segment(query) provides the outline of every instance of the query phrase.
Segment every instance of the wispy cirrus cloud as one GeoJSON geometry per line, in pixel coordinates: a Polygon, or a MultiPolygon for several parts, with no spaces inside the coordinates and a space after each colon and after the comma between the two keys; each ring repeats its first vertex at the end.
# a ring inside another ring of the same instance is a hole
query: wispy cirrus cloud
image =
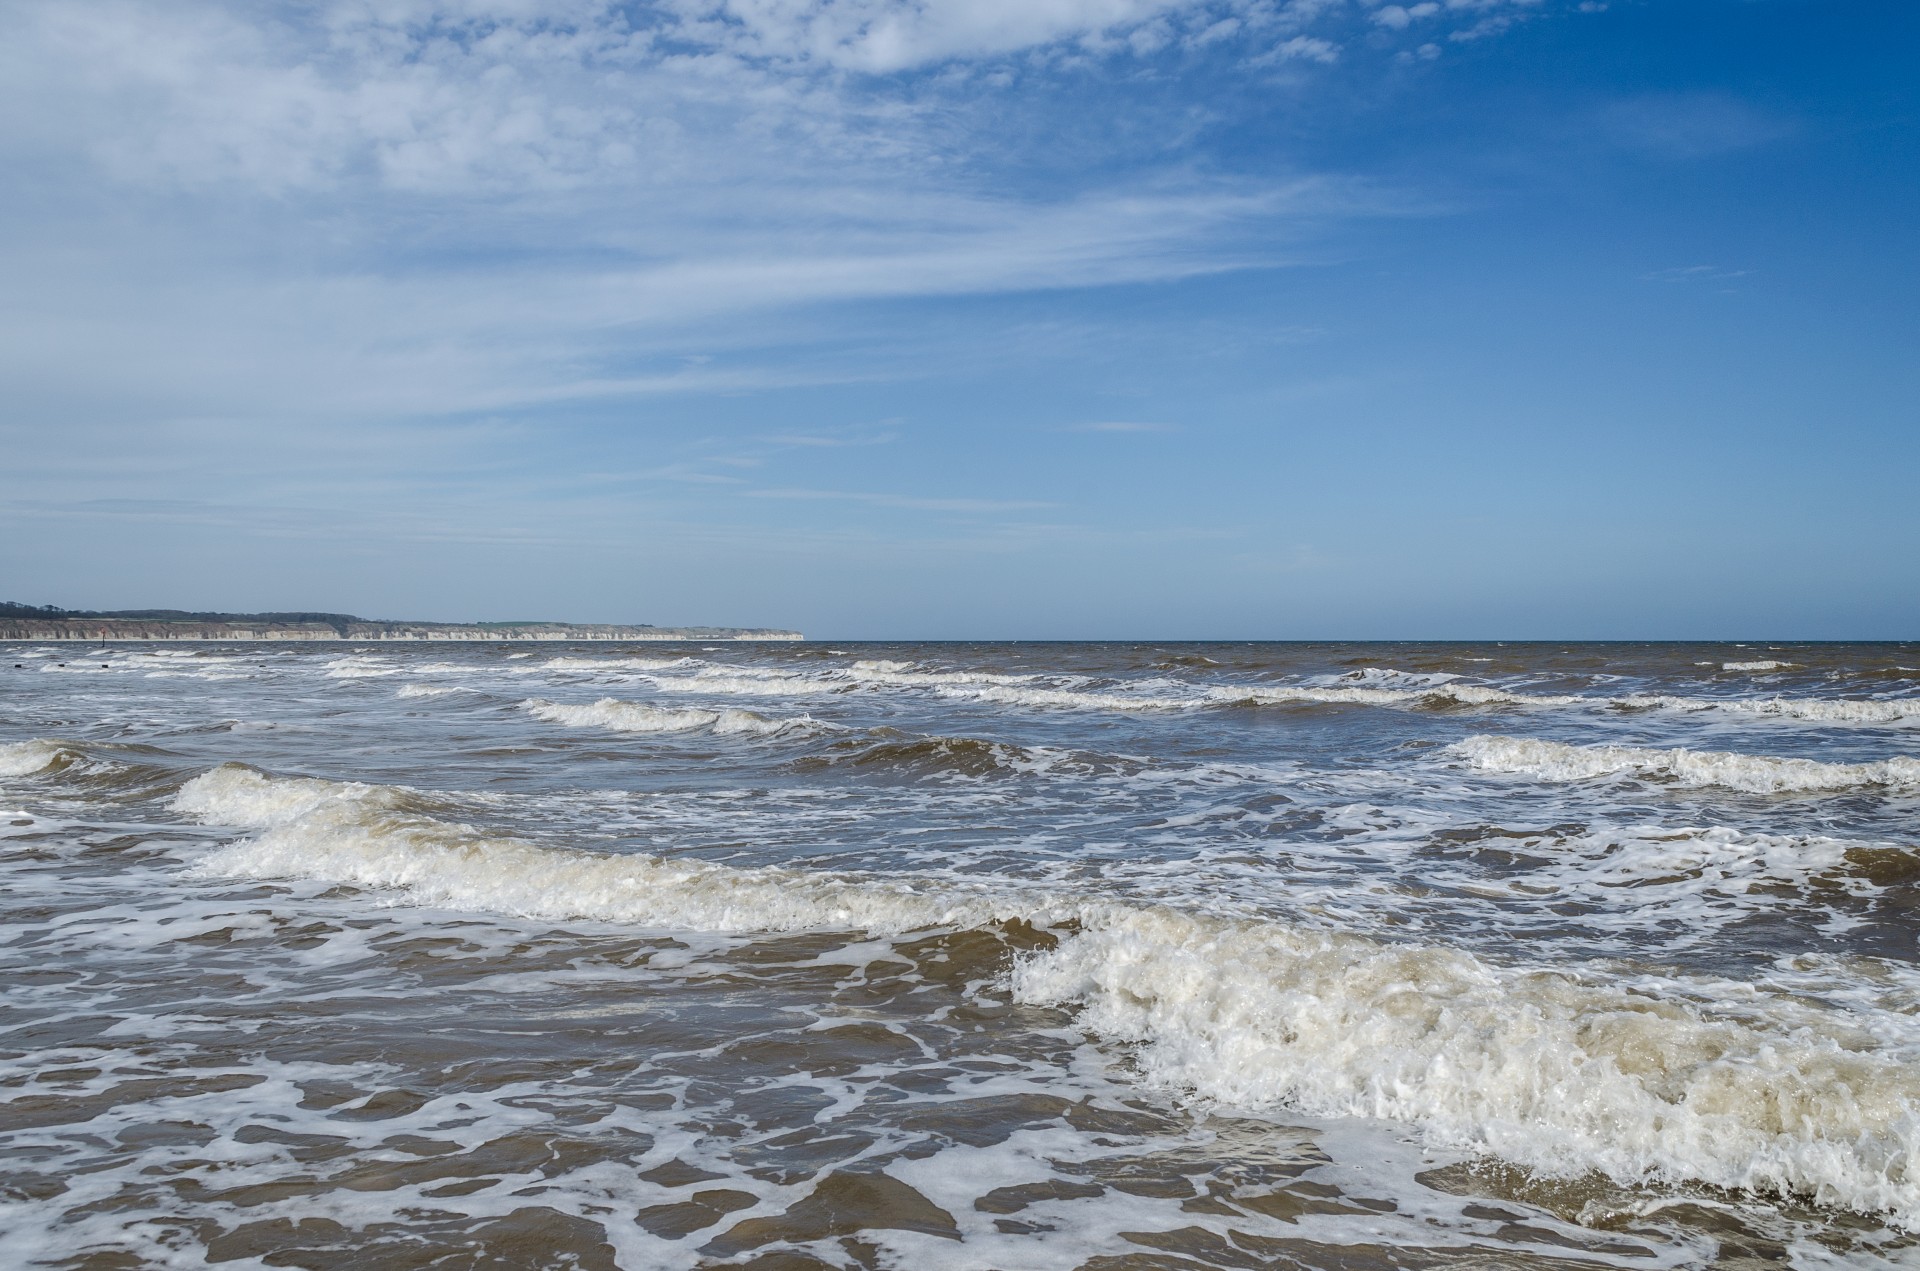
{"type": "Polygon", "coordinates": [[[1722,92],[1640,94],[1611,102],[1598,111],[1594,122],[1603,136],[1617,146],[1659,158],[1674,160],[1695,160],[1751,148],[1787,136],[1794,128],[1790,121],[1755,104],[1722,92]]]}
{"type": "Polygon", "coordinates": [[[1694,282],[1721,282],[1749,276],[1753,271],[1744,269],[1729,269],[1713,265],[1690,265],[1664,268],[1651,271],[1641,275],[1642,280],[1673,283],[1694,282]]]}
{"type": "Polygon", "coordinates": [[[883,493],[797,488],[768,488],[740,492],[743,496],[762,499],[841,502],[903,510],[979,514],[993,514],[1054,508],[1060,504],[1048,501],[937,497],[883,493]]]}
{"type": "MultiPolygon", "coordinates": [[[[327,427],[495,412],[527,418],[588,403],[691,398],[870,380],[904,372],[874,355],[888,334],[835,347],[834,309],[1154,283],[1288,264],[1322,227],[1406,209],[1405,200],[1349,176],[1269,165],[1240,176],[1167,156],[1200,123],[1146,111],[1104,140],[1100,162],[1036,173],[1046,142],[1020,153],[1007,121],[1065,82],[1096,93],[1134,73],[1271,76],[1275,58],[1311,68],[1371,44],[1374,7],[1337,0],[803,0],[771,5],[738,0],[309,0],[254,4],[234,0],[14,0],[0,57],[0,163],[16,196],[0,205],[0,365],[22,420],[84,427],[208,417],[265,426],[327,427]]],[[[1478,0],[1417,19],[1423,37],[1528,6],[1524,0],[1478,0]]],[[[1312,92],[1310,76],[1271,91],[1312,92]]]]}
{"type": "Polygon", "coordinates": [[[373,184],[411,193],[480,189],[502,196],[609,184],[655,190],[727,178],[728,169],[913,159],[919,141],[937,137],[951,158],[953,106],[978,88],[966,77],[900,78],[914,71],[1005,63],[1004,74],[1044,75],[1063,65],[1228,45],[1249,65],[1289,57],[1329,61],[1367,24],[1465,29],[1536,8],[1542,0],[1462,0],[1372,9],[1332,0],[855,0],[768,4],[734,0],[549,0],[421,0],[384,6],[354,0],[258,5],[221,0],[108,0],[88,5],[18,0],[9,42],[0,51],[12,144],[83,155],[126,180],[243,184],[278,192],[373,184]],[[724,151],[706,144],[725,133],[724,151]]]}
{"type": "MultiPolygon", "coordinates": [[[[863,447],[892,444],[899,439],[900,434],[892,428],[852,428],[825,429],[807,433],[777,433],[764,436],[760,440],[773,445],[809,449],[834,449],[850,447],[863,447]]],[[[898,425],[899,419],[888,422],[898,425]]]]}

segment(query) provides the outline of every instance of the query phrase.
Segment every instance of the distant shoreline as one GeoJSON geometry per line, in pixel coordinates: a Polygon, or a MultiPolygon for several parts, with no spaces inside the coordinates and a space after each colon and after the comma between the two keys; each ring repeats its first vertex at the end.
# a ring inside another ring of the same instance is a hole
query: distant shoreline
{"type": "Polygon", "coordinates": [[[414,622],[348,622],[200,621],[87,618],[22,619],[0,619],[0,641],[76,642],[367,642],[653,642],[699,640],[722,641],[804,641],[800,632],[775,629],[715,627],[676,628],[598,624],[539,623],[457,624],[414,622]]]}

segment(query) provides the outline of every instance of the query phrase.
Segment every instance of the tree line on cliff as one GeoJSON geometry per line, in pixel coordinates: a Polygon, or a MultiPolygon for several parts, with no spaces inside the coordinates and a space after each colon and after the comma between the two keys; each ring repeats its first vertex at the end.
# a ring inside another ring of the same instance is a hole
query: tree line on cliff
{"type": "Polygon", "coordinates": [[[103,611],[67,609],[52,605],[38,606],[0,600],[0,619],[64,620],[69,619],[112,619],[158,621],[312,623],[337,625],[369,621],[351,615],[314,612],[278,612],[244,613],[203,612],[162,609],[103,611]]]}

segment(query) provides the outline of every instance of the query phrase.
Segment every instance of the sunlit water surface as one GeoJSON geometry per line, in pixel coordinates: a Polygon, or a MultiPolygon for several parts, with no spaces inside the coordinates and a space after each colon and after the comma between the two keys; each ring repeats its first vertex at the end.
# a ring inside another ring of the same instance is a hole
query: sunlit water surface
{"type": "Polygon", "coordinates": [[[0,655],[0,853],[6,880],[0,1111],[0,1261],[32,1266],[1094,1268],[1920,1266],[1920,984],[1913,923],[1920,885],[1920,646],[1800,645],[668,645],[6,646],[0,655]]]}

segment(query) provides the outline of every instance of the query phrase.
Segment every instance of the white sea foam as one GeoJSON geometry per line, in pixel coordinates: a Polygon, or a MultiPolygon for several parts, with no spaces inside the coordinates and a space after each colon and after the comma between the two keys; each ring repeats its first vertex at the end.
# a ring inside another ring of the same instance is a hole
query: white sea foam
{"type": "Polygon", "coordinates": [[[1496,688],[1449,681],[1405,688],[1325,686],[1262,686],[1250,688],[1219,687],[1211,691],[1217,701],[1263,704],[1301,703],[1378,705],[1383,706],[1427,705],[1605,706],[1608,700],[1571,695],[1529,695],[1496,688]]]}
{"type": "MultiPolygon", "coordinates": [[[[1368,667],[1366,685],[1264,685],[1256,687],[1213,686],[1207,693],[1214,702],[1293,703],[1347,703],[1383,706],[1508,706],[1526,708],[1565,708],[1624,711],[1663,710],[1694,712],[1714,710],[1833,723],[1892,723],[1920,717],[1920,698],[1840,699],[1804,698],[1727,698],[1656,694],[1609,696],[1594,694],[1542,694],[1461,682],[1448,676],[1423,676],[1368,667]],[[1405,685],[1408,680],[1419,680],[1418,685],[1391,687],[1381,685],[1405,685]]],[[[1744,669],[1760,669],[1757,663],[1744,669]]]]}
{"type": "Polygon", "coordinates": [[[1084,690],[991,685],[977,688],[942,686],[942,696],[1019,706],[1125,711],[1157,711],[1189,709],[1205,703],[1203,699],[1125,694],[1084,690]]]}
{"type": "Polygon", "coordinates": [[[1550,696],[1520,694],[1502,690],[1448,681],[1411,688],[1394,688],[1352,685],[1214,685],[1175,697],[1162,692],[1134,693],[1029,687],[993,687],[950,691],[949,695],[1013,705],[1125,711],[1163,711],[1215,706],[1310,704],[1351,704],[1389,707],[1427,705],[1607,705],[1609,700],[1568,695],[1550,696]]]}
{"type": "Polygon", "coordinates": [[[669,659],[632,656],[600,657],[559,656],[550,658],[536,667],[525,670],[568,670],[610,672],[624,672],[669,669],[701,665],[698,659],[684,656],[669,659]]]}
{"type": "Polygon", "coordinates": [[[1672,980],[1606,981],[1556,971],[1499,968],[1461,952],[1263,924],[1222,923],[1162,909],[1118,914],[1020,965],[1013,986],[1024,1002],[1083,1004],[1083,1022],[1105,1036],[1137,1043],[1136,1061],[1147,1080],[1238,1105],[1284,1104],[1320,1114],[1384,1117],[1418,1123],[1436,1143],[1487,1151],[1547,1173],[1573,1175],[1598,1171],[1620,1181],[1682,1181],[1794,1194],[1920,1226],[1920,1071],[1912,1045],[1883,1046],[1848,1013],[1809,1007],[1743,985],[1695,986],[1672,980]]]}
{"type": "Polygon", "coordinates": [[[1836,699],[1804,698],[1726,698],[1657,694],[1622,695],[1535,693],[1463,681],[1449,673],[1417,673],[1373,666],[1344,674],[1335,681],[1292,684],[1192,684],[1163,680],[1139,683],[1131,689],[1079,688],[1035,674],[927,670],[910,663],[875,658],[810,674],[774,667],[714,666],[688,659],[651,663],[644,659],[552,658],[539,669],[678,670],[699,666],[692,674],[648,676],[661,692],[702,692],[757,696],[827,696],[874,688],[930,688],[948,697],[1033,708],[1156,712],[1227,706],[1343,704],[1396,708],[1478,708],[1569,709],[1601,711],[1720,711],[1831,723],[1885,724],[1920,718],[1920,698],[1836,699]]]}
{"type": "Polygon", "coordinates": [[[1637,695],[1611,700],[1614,706],[1626,709],[1668,709],[1686,711],[1717,709],[1731,712],[1788,718],[1827,723],[1897,723],[1920,717],[1920,698],[1844,699],[1800,698],[1740,698],[1726,699],[1660,695],[1637,695]]]}
{"type": "Polygon", "coordinates": [[[1920,786],[1920,761],[1902,757],[1863,763],[1838,763],[1727,752],[1643,748],[1608,745],[1586,746],[1506,736],[1477,736],[1450,747],[1449,752],[1481,770],[1532,776],[1552,781],[1576,781],[1623,774],[1666,779],[1685,786],[1719,786],[1752,793],[1813,793],[1869,786],[1920,786]]]}
{"type": "Polygon", "coordinates": [[[323,663],[323,673],[327,678],[344,679],[379,678],[401,673],[405,668],[379,655],[357,654],[335,658],[323,663]]]}
{"type": "Polygon", "coordinates": [[[755,696],[818,696],[849,691],[850,683],[826,681],[781,672],[755,674],[753,668],[713,668],[701,671],[690,677],[659,677],[654,681],[659,690],[674,692],[722,693],[755,696]]]}
{"type": "Polygon", "coordinates": [[[22,742],[0,745],[0,776],[26,776],[41,772],[53,766],[64,758],[71,759],[76,752],[59,742],[42,739],[31,739],[22,742]]]}
{"type": "Polygon", "coordinates": [[[932,688],[1026,684],[1037,676],[979,671],[935,671],[916,669],[912,663],[882,660],[863,660],[846,667],[828,668],[810,674],[770,667],[704,665],[692,675],[651,677],[661,690],[677,692],[711,692],[767,696],[804,696],[842,694],[866,688],[932,688]]]}
{"type": "Polygon", "coordinates": [[[251,678],[248,674],[229,672],[206,671],[157,670],[145,672],[145,677],[154,679],[173,678],[190,678],[208,681],[227,681],[251,678]]]}
{"type": "Polygon", "coordinates": [[[780,869],[749,869],[642,855],[614,856],[547,848],[422,815],[395,812],[409,792],[387,787],[272,777],[228,764],[197,777],[183,788],[173,808],[206,823],[260,829],[263,833],[227,847],[201,862],[197,872],[209,877],[302,878],[402,890],[424,903],[553,919],[590,919],[718,932],[862,928],[885,933],[939,925],[973,926],[992,921],[1006,903],[988,892],[939,894],[915,886],[780,869]]]}
{"type": "Polygon", "coordinates": [[[704,731],[725,735],[773,736],[821,728],[820,723],[805,715],[778,720],[737,708],[718,709],[675,708],[604,698],[590,704],[566,704],[531,698],[520,706],[538,718],[574,727],[591,727],[626,733],[670,733],[704,731]]]}
{"type": "Polygon", "coordinates": [[[907,687],[935,687],[949,685],[1008,685],[1029,683],[1040,677],[1032,674],[1013,674],[982,671],[934,671],[918,669],[911,663],[880,661],[855,663],[845,675],[859,683],[907,687]]]}
{"type": "Polygon", "coordinates": [[[892,934],[935,925],[973,928],[1016,916],[1061,930],[1059,943],[1016,966],[1011,988],[1021,1002],[1078,1006],[1089,1029],[1127,1042],[1145,1080],[1236,1105],[1282,1104],[1318,1114],[1392,1118],[1420,1125],[1435,1143],[1497,1154],[1547,1173],[1601,1172],[1621,1181],[1682,1181],[1793,1194],[1920,1228],[1920,1028],[1905,1013],[1825,1007],[1759,985],[1492,964],[1459,950],[1149,906],[921,877],[886,878],[555,850],[403,810],[411,791],[276,777],[229,765],[202,775],[180,792],[175,808],[208,822],[257,828],[259,834],[221,849],[196,867],[203,877],[298,878],[398,890],[423,903],[552,919],[593,919],[713,933],[839,929],[892,934]]]}
{"type": "Polygon", "coordinates": [[[401,787],[355,782],[337,782],[314,778],[276,777],[242,765],[225,764],[187,782],[171,802],[173,810],[210,824],[262,827],[289,825],[320,810],[352,809],[354,815],[363,817],[388,813],[405,806],[411,792],[401,787]]]}
{"type": "Polygon", "coordinates": [[[1747,832],[1724,826],[1688,827],[1652,825],[1610,828],[1565,838],[1550,834],[1515,844],[1517,850],[1539,857],[1543,863],[1520,874],[1490,877],[1477,871],[1449,879],[1463,897],[1486,897],[1502,907],[1501,918],[1521,924],[1528,912],[1547,920],[1561,919],[1568,903],[1587,908],[1586,925],[1626,936],[1633,948],[1684,948],[1700,937],[1749,919],[1770,906],[1783,889],[1802,895],[1819,879],[1842,882],[1857,897],[1865,883],[1849,868],[1851,852],[1901,850],[1891,845],[1817,835],[1781,835],[1747,832]]]}
{"type": "Polygon", "coordinates": [[[1763,672],[1784,669],[1789,669],[1795,665],[1789,662],[1773,660],[1753,660],[1751,661],[1730,661],[1721,663],[1721,670],[1729,672],[1763,672]]]}
{"type": "Polygon", "coordinates": [[[396,690],[396,697],[404,699],[430,698],[450,695],[464,691],[460,687],[416,684],[407,684],[396,690]]]}
{"type": "Polygon", "coordinates": [[[1338,677],[1341,682],[1373,686],[1428,688],[1459,680],[1457,674],[1434,672],[1427,673],[1403,671],[1394,668],[1378,667],[1364,667],[1345,673],[1338,677]]]}

